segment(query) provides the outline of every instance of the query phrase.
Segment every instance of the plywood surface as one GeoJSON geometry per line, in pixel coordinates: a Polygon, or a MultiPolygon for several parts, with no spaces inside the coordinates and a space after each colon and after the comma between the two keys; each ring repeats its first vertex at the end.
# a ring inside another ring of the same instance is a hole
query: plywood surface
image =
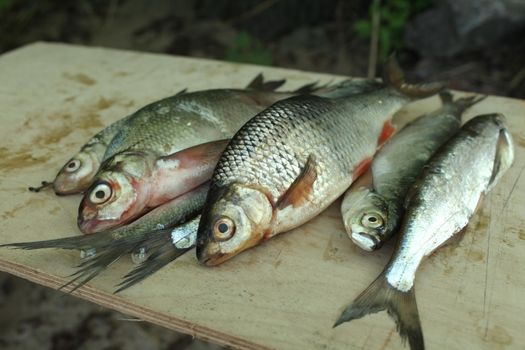
{"type": "MultiPolygon", "coordinates": [[[[337,202],[320,216],[298,229],[275,238],[216,268],[199,267],[192,251],[141,284],[116,296],[112,294],[115,283],[133,266],[127,259],[117,263],[74,295],[149,321],[219,343],[241,348],[314,349],[397,349],[403,347],[392,322],[384,312],[331,329],[343,307],[373,280],[387,262],[392,250],[392,243],[373,255],[356,249],[344,234],[337,202]]],[[[290,89],[313,80],[327,81],[333,77],[312,73],[186,58],[93,48],[37,43],[0,56],[0,243],[57,238],[77,234],[76,219],[79,196],[57,197],[49,192],[35,194],[27,191],[27,186],[52,179],[59,168],[90,136],[102,127],[147,103],[173,94],[186,87],[192,90],[214,87],[242,87],[262,70],[270,78],[287,78],[290,89]]],[[[416,283],[418,306],[428,349],[521,348],[525,347],[525,274],[521,271],[525,263],[525,177],[521,176],[525,167],[525,101],[490,97],[469,111],[466,116],[497,111],[507,115],[516,146],[516,163],[486,200],[461,241],[444,247],[424,262],[420,269],[416,283]]],[[[78,261],[78,253],[57,250],[27,251],[0,249],[0,269],[53,288],[64,283],[78,261]]],[[[438,106],[436,98],[409,105],[398,115],[401,121],[438,106]]]]}

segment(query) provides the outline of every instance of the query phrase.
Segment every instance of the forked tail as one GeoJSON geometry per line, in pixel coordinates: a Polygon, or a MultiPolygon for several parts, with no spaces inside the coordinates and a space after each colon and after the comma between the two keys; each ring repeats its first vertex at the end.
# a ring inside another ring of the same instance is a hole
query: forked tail
{"type": "Polygon", "coordinates": [[[390,285],[386,279],[385,275],[383,272],[375,281],[352,302],[343,312],[340,317],[334,325],[335,327],[345,322],[360,318],[368,314],[376,313],[385,309],[391,317],[395,320],[399,334],[404,341],[408,340],[411,350],[417,350],[424,349],[424,343],[422,331],[416,303],[415,294],[413,288],[406,292],[399,291],[390,285]]]}
{"type": "Polygon", "coordinates": [[[439,93],[439,96],[444,107],[452,108],[452,110],[458,118],[461,118],[462,113],[469,108],[475,104],[479,103],[487,97],[486,95],[479,96],[475,95],[474,96],[464,97],[454,100],[454,97],[450,91],[446,90],[439,93]]]}
{"type": "Polygon", "coordinates": [[[384,82],[388,84],[404,95],[415,99],[429,97],[439,92],[444,89],[444,85],[437,82],[433,83],[415,84],[411,84],[405,81],[405,76],[394,55],[391,55],[384,65],[384,82]]]}

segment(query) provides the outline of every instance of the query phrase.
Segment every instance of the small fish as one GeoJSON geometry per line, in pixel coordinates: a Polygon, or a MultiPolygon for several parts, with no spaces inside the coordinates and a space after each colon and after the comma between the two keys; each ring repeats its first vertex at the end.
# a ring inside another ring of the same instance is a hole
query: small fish
{"type": "Polygon", "coordinates": [[[356,181],[346,193],[341,206],[342,216],[346,231],[354,243],[364,250],[371,251],[378,249],[391,237],[398,228],[404,211],[404,205],[406,194],[428,160],[435,151],[459,130],[461,123],[461,115],[466,109],[484,99],[473,97],[461,98],[455,101],[449,92],[442,92],[440,95],[443,105],[439,110],[417,118],[406,126],[389,140],[375,155],[368,173],[356,181]]]}
{"type": "Polygon", "coordinates": [[[394,132],[390,122],[393,114],[405,104],[415,98],[433,95],[442,89],[441,85],[410,85],[405,82],[401,70],[392,58],[387,64],[387,86],[361,94],[346,96],[342,94],[335,98],[306,95],[279,101],[247,122],[233,137],[220,159],[214,173],[198,230],[197,257],[202,264],[211,266],[220,264],[247,249],[271,237],[299,226],[317,215],[342,194],[367,168],[379,144],[383,143],[394,132]]]}
{"type": "MultiPolygon", "coordinates": [[[[202,91],[191,93],[189,98],[182,98],[187,92],[185,89],[170,97],[147,105],[136,112],[111,124],[91,138],[61,169],[53,182],[43,181],[41,187],[29,187],[30,191],[37,192],[48,187],[52,187],[57,195],[66,195],[84,192],[91,184],[102,162],[135,143],[136,139],[126,138],[127,134],[140,123],[147,123],[148,119],[170,117],[163,112],[179,99],[185,103],[193,103],[194,107],[198,109],[203,100],[209,104],[205,107],[213,107],[213,96],[221,97],[221,93],[225,98],[237,97],[236,93],[245,97],[244,103],[257,103],[253,101],[261,95],[264,99],[265,93],[276,94],[272,92],[285,83],[285,80],[265,81],[263,76],[259,73],[248,85],[245,90],[221,89],[202,91]]],[[[318,88],[315,84],[308,84],[298,90],[305,91],[312,91],[318,88]]],[[[182,146],[179,150],[193,145],[182,146]]],[[[285,93],[283,98],[290,96],[285,93]]],[[[135,145],[134,149],[140,148],[135,145]]]]}
{"type": "Polygon", "coordinates": [[[362,317],[367,314],[387,310],[397,323],[399,332],[404,341],[408,338],[411,349],[424,349],[424,343],[413,286],[416,272],[423,258],[431,254],[440,246],[464,228],[486,194],[512,165],[514,157],[512,138],[505,124],[505,118],[500,114],[490,114],[476,117],[467,122],[454,137],[440,148],[427,164],[420,176],[409,192],[407,199],[407,207],[400,231],[400,240],[390,261],[379,277],[346,308],[334,326],[362,317]]]}
{"type": "MultiPolygon", "coordinates": [[[[85,257],[79,266],[79,270],[72,275],[73,279],[62,287],[73,285],[72,291],[80,287],[95,277],[110,265],[124,255],[137,252],[144,248],[147,255],[150,248],[153,252],[154,243],[162,239],[164,233],[168,232],[169,237],[172,227],[183,224],[200,213],[208,190],[208,182],[198,188],[154,209],[139,219],[128,225],[111,231],[105,231],[90,235],[76,236],[43,241],[5,244],[0,247],[10,247],[28,250],[51,248],[74,250],[80,250],[86,252],[85,257]]],[[[183,246],[179,244],[174,253],[182,254],[178,248],[183,246]]]]}
{"type": "MultiPolygon", "coordinates": [[[[276,101],[298,93],[245,92],[230,90],[211,90],[185,95],[164,105],[158,105],[159,110],[166,108],[166,115],[157,117],[142,126],[131,123],[134,127],[129,130],[129,125],[114,138],[118,139],[122,135],[123,140],[113,141],[111,152],[121,152],[106,160],[93,180],[94,184],[85,194],[79,209],[78,221],[79,227],[84,233],[92,233],[112,228],[129,222],[146,211],[168,199],[173,198],[173,194],[166,190],[166,183],[173,187],[179,183],[171,179],[179,179],[179,169],[173,168],[171,174],[164,172],[166,181],[160,183],[158,177],[151,178],[156,170],[155,164],[164,164],[166,152],[179,151],[182,146],[192,147],[201,142],[207,142],[231,136],[252,116],[265,107],[276,101]],[[146,188],[142,183],[156,183],[156,189],[146,188]],[[161,162],[155,159],[160,156],[161,162]]],[[[347,94],[355,94],[377,89],[381,84],[373,80],[347,80],[332,86],[321,86],[316,89],[314,83],[296,90],[302,92],[312,92],[329,96],[336,95],[343,91],[347,94]]]]}
{"type": "Polygon", "coordinates": [[[209,180],[219,157],[227,144],[227,140],[221,140],[191,147],[171,155],[158,158],[156,153],[147,150],[139,151],[129,151],[118,154],[103,164],[103,170],[96,176],[96,180],[86,192],[79,206],[78,225],[81,231],[89,234],[106,230],[128,223],[150,210],[192,190],[209,180]]]}

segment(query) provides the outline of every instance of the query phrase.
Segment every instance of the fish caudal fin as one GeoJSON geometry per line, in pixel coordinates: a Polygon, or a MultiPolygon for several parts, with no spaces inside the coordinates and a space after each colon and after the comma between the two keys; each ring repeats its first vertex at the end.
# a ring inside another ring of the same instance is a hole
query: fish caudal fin
{"type": "Polygon", "coordinates": [[[394,319],[397,325],[397,329],[404,342],[408,339],[411,350],[424,349],[424,344],[422,331],[414,292],[413,288],[406,292],[399,291],[390,285],[386,279],[383,273],[344,310],[340,317],[334,325],[335,327],[345,322],[360,318],[368,314],[376,313],[380,311],[386,310],[390,316],[394,319]]]}
{"type": "Polygon", "coordinates": [[[443,105],[452,108],[458,118],[461,118],[461,114],[466,110],[475,104],[479,103],[487,97],[486,95],[480,96],[473,96],[465,97],[454,100],[452,94],[448,91],[443,91],[439,93],[439,96],[443,105]]]}
{"type": "Polygon", "coordinates": [[[394,55],[391,55],[384,66],[384,82],[388,84],[404,95],[405,95],[411,98],[423,98],[432,96],[444,89],[444,85],[440,83],[411,84],[406,82],[405,79],[404,74],[397,61],[394,55]]]}
{"type": "Polygon", "coordinates": [[[30,242],[12,243],[0,245],[0,247],[7,247],[26,250],[31,250],[52,248],[61,249],[76,249],[80,250],[85,249],[97,249],[102,248],[110,244],[111,240],[110,236],[101,232],[100,234],[84,235],[48,240],[30,242]]]}
{"type": "Polygon", "coordinates": [[[259,73],[246,87],[246,89],[250,89],[258,91],[266,92],[270,92],[274,91],[283,85],[286,81],[285,79],[269,81],[264,81],[264,77],[262,73],[259,73]]]}
{"type": "Polygon", "coordinates": [[[174,246],[171,241],[171,230],[165,230],[161,234],[156,235],[155,239],[144,243],[147,245],[147,250],[151,252],[147,259],[141,263],[130,272],[123,277],[123,281],[117,285],[118,289],[114,293],[116,294],[142,281],[153,274],[191,249],[191,248],[180,249],[174,246]]]}

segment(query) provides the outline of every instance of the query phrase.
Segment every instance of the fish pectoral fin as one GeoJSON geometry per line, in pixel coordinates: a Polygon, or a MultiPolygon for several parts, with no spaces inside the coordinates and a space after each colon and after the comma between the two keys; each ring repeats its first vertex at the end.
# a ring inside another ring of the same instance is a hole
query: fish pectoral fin
{"type": "Polygon", "coordinates": [[[228,143],[229,139],[214,141],[201,144],[179,151],[169,155],[158,158],[156,162],[158,169],[167,170],[186,169],[194,167],[199,167],[205,165],[212,165],[212,169],[214,167],[228,143]]]}
{"type": "Polygon", "coordinates": [[[396,127],[393,125],[391,120],[389,119],[384,123],[383,128],[381,132],[377,142],[378,146],[381,146],[389,140],[392,135],[396,132],[396,127]]]}
{"type": "Polygon", "coordinates": [[[369,171],[370,168],[373,160],[373,157],[370,156],[363,159],[355,168],[352,175],[352,180],[354,181],[360,178],[369,171]]]}
{"type": "Polygon", "coordinates": [[[311,154],[308,158],[306,163],[301,173],[291,185],[290,187],[279,199],[276,206],[279,209],[283,209],[291,205],[294,207],[298,207],[307,200],[312,190],[317,177],[316,163],[315,156],[311,154]]]}
{"type": "Polygon", "coordinates": [[[398,290],[389,284],[383,272],[379,277],[352,302],[343,312],[334,325],[336,327],[345,322],[360,318],[366,315],[386,310],[391,317],[395,320],[398,331],[403,341],[408,340],[411,349],[424,349],[424,341],[414,292],[413,288],[405,292],[398,290]]]}

